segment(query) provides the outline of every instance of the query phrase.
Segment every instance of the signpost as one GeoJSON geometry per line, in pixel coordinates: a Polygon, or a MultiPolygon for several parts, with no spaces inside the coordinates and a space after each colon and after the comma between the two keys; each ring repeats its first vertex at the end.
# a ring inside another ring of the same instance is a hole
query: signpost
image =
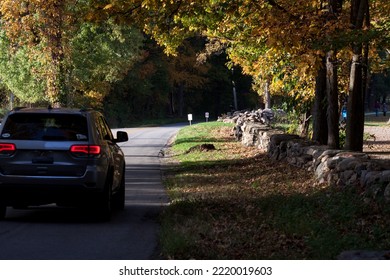
{"type": "Polygon", "coordinates": [[[193,119],[192,114],[188,114],[188,120],[191,126],[191,123],[193,119]]]}
{"type": "Polygon", "coordinates": [[[206,123],[207,121],[208,123],[209,116],[209,112],[205,112],[206,123]]]}

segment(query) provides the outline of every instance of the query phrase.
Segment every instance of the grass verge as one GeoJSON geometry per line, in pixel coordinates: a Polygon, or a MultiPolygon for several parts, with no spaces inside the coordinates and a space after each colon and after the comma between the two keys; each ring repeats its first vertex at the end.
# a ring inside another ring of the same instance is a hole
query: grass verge
{"type": "Polygon", "coordinates": [[[384,116],[381,114],[377,115],[379,116],[371,115],[365,116],[365,125],[368,126],[380,126],[378,127],[385,126],[389,126],[388,122],[390,117],[389,115],[385,116],[384,116]]]}
{"type": "Polygon", "coordinates": [[[222,123],[212,122],[190,126],[180,131],[168,155],[168,161],[180,162],[166,170],[164,182],[172,202],[162,215],[161,245],[163,257],[171,259],[333,259],[344,250],[361,249],[370,249],[377,250],[390,248],[390,208],[386,205],[363,201],[358,190],[340,190],[322,185],[316,184],[311,173],[294,167],[282,162],[273,162],[264,154],[253,148],[244,147],[232,139],[230,126],[222,123]],[[216,150],[188,152],[190,148],[201,143],[215,144],[216,150]]]}

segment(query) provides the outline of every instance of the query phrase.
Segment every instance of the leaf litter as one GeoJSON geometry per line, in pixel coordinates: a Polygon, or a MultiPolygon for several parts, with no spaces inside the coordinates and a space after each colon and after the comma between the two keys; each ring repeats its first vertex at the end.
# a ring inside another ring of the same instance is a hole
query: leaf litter
{"type": "Polygon", "coordinates": [[[383,248],[390,245],[389,212],[388,208],[372,204],[364,204],[359,193],[342,191],[317,183],[311,172],[290,165],[282,161],[272,161],[267,155],[252,147],[245,147],[233,140],[230,127],[221,127],[213,130],[213,137],[220,140],[213,143],[217,149],[206,153],[199,152],[201,157],[187,159],[186,155],[180,159],[181,165],[176,165],[165,172],[165,183],[172,202],[162,217],[162,225],[169,225],[169,230],[163,230],[162,243],[162,253],[165,258],[182,259],[333,259],[343,250],[354,248],[383,248]],[[178,247],[166,246],[171,235],[183,236],[187,240],[178,247]]]}

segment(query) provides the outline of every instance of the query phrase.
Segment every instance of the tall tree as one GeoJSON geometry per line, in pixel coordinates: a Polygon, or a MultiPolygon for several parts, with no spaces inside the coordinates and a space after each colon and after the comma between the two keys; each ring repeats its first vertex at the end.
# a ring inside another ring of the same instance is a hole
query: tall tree
{"type": "Polygon", "coordinates": [[[134,64],[141,56],[140,48],[144,38],[140,31],[128,25],[123,25],[109,21],[94,23],[85,22],[84,15],[90,0],[42,1],[2,0],[0,4],[0,8],[2,19],[2,28],[0,36],[0,46],[2,50],[1,56],[0,75],[6,85],[18,96],[21,101],[33,103],[37,101],[45,101],[55,104],[83,106],[102,106],[101,102],[105,94],[109,92],[111,84],[124,77],[134,64]]]}
{"type": "Polygon", "coordinates": [[[36,53],[32,56],[32,55],[27,47],[20,47],[14,50],[10,50],[11,43],[3,30],[0,30],[0,78],[2,83],[12,92],[18,97],[21,102],[26,103],[34,103],[40,101],[45,100],[44,94],[46,85],[44,79],[37,73],[39,69],[43,68],[42,61],[40,54],[36,53]]]}
{"type": "MultiPolygon", "coordinates": [[[[327,145],[332,148],[339,148],[339,126],[338,119],[339,121],[338,98],[338,78],[339,78],[337,73],[338,69],[337,60],[337,50],[335,46],[330,41],[331,49],[327,51],[326,56],[326,81],[327,103],[327,116],[328,136],[327,145]]],[[[342,0],[328,0],[328,18],[327,22],[337,21],[342,8],[342,0]]]]}
{"type": "Polygon", "coordinates": [[[44,66],[42,70],[46,81],[46,86],[48,98],[51,102],[56,103],[60,101],[60,96],[63,91],[64,83],[63,67],[64,49],[64,42],[67,38],[64,35],[64,31],[69,29],[68,23],[71,19],[68,8],[76,4],[74,0],[53,0],[41,1],[37,0],[29,1],[18,0],[14,1],[6,0],[0,1],[0,9],[2,17],[3,27],[12,43],[14,48],[39,46],[38,51],[42,53],[41,59],[44,66]]]}
{"type": "MultiPolygon", "coordinates": [[[[352,150],[361,151],[363,147],[364,117],[364,99],[366,84],[365,85],[367,74],[367,65],[368,61],[363,54],[363,41],[359,40],[352,43],[352,57],[349,88],[348,111],[346,141],[346,148],[352,150]]],[[[357,35],[361,32],[364,26],[368,28],[367,24],[369,24],[369,5],[368,0],[351,0],[351,24],[353,33],[357,35]]]]}
{"type": "Polygon", "coordinates": [[[110,91],[112,85],[118,81],[123,79],[139,60],[143,58],[144,54],[141,48],[143,44],[144,37],[138,29],[129,26],[117,24],[110,20],[98,23],[82,23],[69,41],[69,55],[66,61],[66,68],[69,73],[67,86],[69,87],[67,101],[68,105],[81,105],[97,107],[102,107],[102,102],[104,98],[110,91]]]}
{"type": "Polygon", "coordinates": [[[313,133],[312,140],[316,141],[322,145],[326,145],[328,141],[328,129],[327,108],[328,104],[327,99],[326,85],[327,77],[327,73],[325,65],[325,56],[322,60],[321,66],[318,70],[316,77],[315,88],[315,95],[313,107],[313,133]]]}

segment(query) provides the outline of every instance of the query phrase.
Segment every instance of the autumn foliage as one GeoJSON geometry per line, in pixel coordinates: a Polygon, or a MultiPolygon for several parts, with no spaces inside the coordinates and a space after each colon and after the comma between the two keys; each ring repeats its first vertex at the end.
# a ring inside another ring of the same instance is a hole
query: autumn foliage
{"type": "MultiPolygon", "coordinates": [[[[44,78],[48,95],[51,100],[55,101],[67,87],[68,64],[64,62],[70,53],[72,32],[77,32],[80,25],[86,22],[98,24],[109,21],[119,25],[136,26],[155,40],[162,46],[167,54],[177,54],[179,47],[189,38],[207,38],[206,50],[202,53],[207,57],[213,53],[227,52],[230,60],[229,66],[239,65],[245,73],[253,76],[254,88],[261,96],[265,88],[273,94],[288,96],[297,100],[296,104],[304,104],[303,108],[295,107],[306,114],[308,104],[317,98],[316,102],[325,106],[313,111],[313,120],[320,129],[327,132],[319,138],[315,129],[313,137],[323,144],[338,148],[338,119],[341,103],[348,97],[352,101],[348,103],[349,116],[347,126],[347,148],[360,151],[362,147],[362,135],[362,128],[364,97],[369,80],[369,71],[380,71],[388,66],[390,27],[388,16],[390,12],[390,5],[387,0],[262,0],[258,1],[242,0],[235,1],[221,0],[201,0],[197,1],[183,0],[174,1],[168,0],[87,0],[11,1],[5,0],[1,2],[2,24],[14,48],[33,45],[41,55],[42,65],[45,65],[44,78]],[[327,123],[319,122],[321,111],[326,112],[327,123]],[[321,70],[325,70],[325,82],[319,83],[321,70]],[[377,55],[383,51],[386,53],[386,57],[377,55]]],[[[183,76],[175,80],[188,80],[183,76]]]]}
{"type": "Polygon", "coordinates": [[[347,127],[347,147],[354,150],[362,150],[362,142],[352,139],[362,139],[362,97],[367,84],[368,57],[372,58],[369,63],[374,64],[378,51],[388,46],[389,28],[387,15],[390,13],[388,1],[380,0],[373,1],[365,0],[331,0],[327,1],[319,0],[309,1],[303,0],[221,1],[213,0],[191,1],[168,1],[152,0],[146,1],[129,0],[125,1],[95,1],[100,15],[110,15],[124,21],[136,20],[144,30],[151,35],[166,49],[167,53],[173,53],[185,38],[201,34],[209,39],[210,52],[224,50],[228,53],[232,63],[240,65],[246,73],[252,75],[260,95],[266,87],[276,94],[286,94],[302,101],[301,104],[323,96],[328,100],[320,100],[328,106],[317,111],[327,111],[328,118],[326,126],[327,137],[318,139],[336,149],[339,145],[338,136],[338,125],[339,103],[347,96],[352,97],[349,106],[350,116],[347,127]],[[326,69],[327,78],[321,90],[316,80],[320,69],[326,69]],[[354,54],[361,60],[351,64],[363,66],[356,69],[350,65],[354,54]],[[326,94],[319,97],[315,94],[322,91],[326,94]]]}

